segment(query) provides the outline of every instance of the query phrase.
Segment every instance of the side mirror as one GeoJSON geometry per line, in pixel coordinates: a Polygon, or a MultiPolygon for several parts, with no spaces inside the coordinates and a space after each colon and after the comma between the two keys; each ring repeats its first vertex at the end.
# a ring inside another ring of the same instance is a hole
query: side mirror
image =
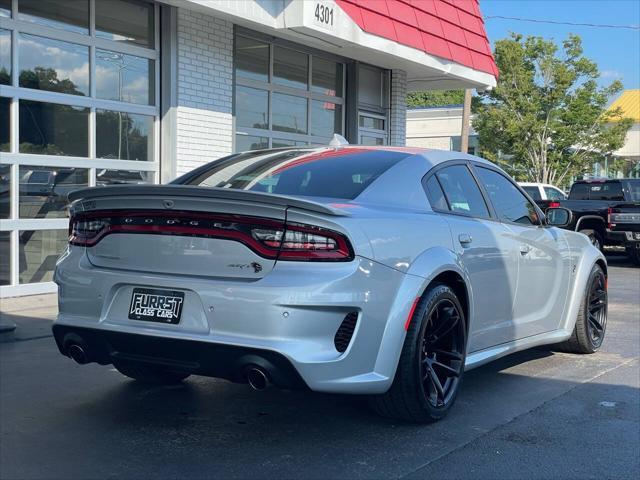
{"type": "Polygon", "coordinates": [[[573,215],[570,210],[562,207],[556,207],[554,208],[547,208],[546,214],[547,224],[551,226],[564,227],[570,224],[572,220],[573,215]]]}

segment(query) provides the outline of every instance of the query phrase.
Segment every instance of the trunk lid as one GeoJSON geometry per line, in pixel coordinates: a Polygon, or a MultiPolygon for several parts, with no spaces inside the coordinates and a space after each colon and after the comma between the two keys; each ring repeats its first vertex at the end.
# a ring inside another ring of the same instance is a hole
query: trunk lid
{"type": "Polygon", "coordinates": [[[329,215],[345,215],[340,211],[312,201],[264,193],[177,185],[158,185],[154,186],[121,186],[84,189],[70,194],[72,219],[82,219],[82,232],[102,231],[90,241],[83,240],[89,262],[96,267],[137,271],[143,273],[228,278],[250,281],[263,278],[273,269],[277,257],[269,247],[269,233],[284,229],[288,206],[329,215]]]}

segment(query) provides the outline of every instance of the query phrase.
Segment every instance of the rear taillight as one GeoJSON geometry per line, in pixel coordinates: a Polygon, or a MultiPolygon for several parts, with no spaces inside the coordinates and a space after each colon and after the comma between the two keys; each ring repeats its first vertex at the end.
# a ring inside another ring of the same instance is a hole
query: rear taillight
{"type": "Polygon", "coordinates": [[[608,229],[615,227],[615,223],[612,223],[612,209],[610,206],[607,210],[607,217],[608,229]]]}
{"type": "Polygon", "coordinates": [[[353,253],[350,245],[346,237],[338,232],[318,227],[302,224],[295,224],[287,223],[285,232],[280,249],[278,259],[283,260],[310,261],[346,261],[353,259],[353,253]]]}
{"type": "Polygon", "coordinates": [[[551,201],[549,204],[549,208],[559,208],[561,206],[560,202],[555,201],[551,201]]]}
{"type": "Polygon", "coordinates": [[[608,220],[609,228],[615,227],[618,224],[640,224],[640,212],[620,212],[619,209],[609,208],[608,211],[608,220]]]}
{"type": "Polygon", "coordinates": [[[226,239],[241,242],[262,257],[273,259],[297,261],[348,261],[353,259],[353,251],[347,238],[341,233],[315,226],[240,215],[208,214],[192,212],[120,211],[80,213],[71,217],[69,226],[70,244],[90,247],[95,245],[105,236],[116,233],[174,235],[226,239]]]}

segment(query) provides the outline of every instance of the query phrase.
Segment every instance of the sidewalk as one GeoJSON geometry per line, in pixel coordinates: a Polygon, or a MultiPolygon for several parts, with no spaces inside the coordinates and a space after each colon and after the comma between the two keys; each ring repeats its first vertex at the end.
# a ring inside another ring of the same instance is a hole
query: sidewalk
{"type": "Polygon", "coordinates": [[[51,336],[51,323],[56,317],[58,311],[56,294],[48,294],[44,295],[38,295],[21,297],[7,298],[0,299],[0,323],[7,324],[16,324],[16,328],[14,332],[0,334],[0,341],[20,341],[51,336]]]}

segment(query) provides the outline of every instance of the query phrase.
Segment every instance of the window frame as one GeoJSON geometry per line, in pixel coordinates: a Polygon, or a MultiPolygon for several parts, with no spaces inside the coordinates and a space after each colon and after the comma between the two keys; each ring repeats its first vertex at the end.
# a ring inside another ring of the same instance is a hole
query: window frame
{"type": "Polygon", "coordinates": [[[331,138],[311,134],[312,126],[312,101],[316,100],[341,105],[341,133],[345,135],[346,80],[347,60],[341,57],[274,37],[258,33],[235,25],[234,29],[233,52],[233,115],[234,119],[232,133],[233,152],[236,152],[236,136],[249,136],[264,137],[268,139],[268,148],[272,148],[274,138],[284,140],[304,142],[308,145],[326,145],[331,138]],[[267,82],[237,76],[235,72],[235,63],[236,41],[237,37],[243,37],[268,44],[269,50],[268,73],[267,82]],[[306,98],[307,133],[303,134],[273,130],[273,95],[278,93],[306,98]],[[268,124],[266,129],[237,126],[235,119],[237,114],[236,97],[236,89],[238,85],[266,91],[268,96],[267,112],[268,124]],[[296,51],[307,55],[308,60],[307,83],[306,89],[296,88],[273,82],[274,52],[276,46],[296,51]],[[313,58],[316,57],[342,64],[342,96],[337,96],[324,95],[313,91],[313,58]]]}
{"type": "Polygon", "coordinates": [[[484,220],[493,220],[498,221],[495,211],[492,204],[488,200],[486,192],[480,183],[475,173],[471,167],[471,162],[466,160],[455,159],[440,163],[434,167],[422,178],[421,182],[430,207],[434,212],[458,216],[466,218],[470,218],[484,220]],[[440,180],[437,175],[438,172],[449,167],[463,165],[468,171],[479,190],[489,216],[480,216],[451,210],[448,196],[440,180]],[[432,205],[430,200],[427,186],[427,182],[433,175],[435,177],[443,193],[449,209],[447,210],[436,208],[432,205]]]}
{"type": "Polygon", "coordinates": [[[358,112],[357,120],[358,124],[358,143],[362,145],[362,137],[365,136],[383,140],[383,145],[388,145],[389,130],[388,119],[386,115],[378,113],[375,113],[360,109],[358,112]],[[384,121],[384,129],[378,129],[360,126],[360,119],[365,117],[372,118],[384,121]]]}

